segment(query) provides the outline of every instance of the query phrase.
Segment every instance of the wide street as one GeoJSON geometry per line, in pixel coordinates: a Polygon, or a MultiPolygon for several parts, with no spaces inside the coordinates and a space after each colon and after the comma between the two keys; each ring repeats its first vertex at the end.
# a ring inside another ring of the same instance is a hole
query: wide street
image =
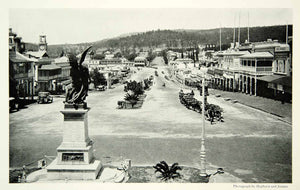
{"type": "MultiPolygon", "coordinates": [[[[145,91],[147,96],[141,109],[125,110],[117,109],[117,101],[122,100],[125,94],[123,85],[118,85],[113,88],[102,92],[98,91],[90,91],[87,100],[90,109],[88,119],[90,137],[94,142],[95,156],[105,164],[116,162],[122,158],[130,158],[133,165],[154,165],[161,160],[165,160],[170,164],[177,162],[181,165],[199,167],[200,161],[200,147],[202,118],[200,114],[187,109],[179,102],[178,93],[182,85],[173,79],[168,80],[163,76],[169,73],[161,57],[157,57],[152,63],[158,67],[158,78],[154,75],[155,69],[151,68],[143,68],[135,73],[131,76],[132,80],[141,80],[153,75],[154,79],[154,84],[149,91],[145,91]],[[166,87],[161,86],[165,83],[166,87]]],[[[227,172],[240,178],[245,182],[292,182],[292,126],[267,113],[236,103],[235,103],[210,95],[207,102],[216,104],[224,109],[224,122],[219,122],[212,125],[206,121],[206,152],[208,165],[223,168],[227,172]]],[[[53,104],[31,104],[27,108],[10,114],[9,138],[10,167],[18,167],[36,160],[46,155],[55,156],[57,148],[62,140],[62,130],[63,116],[60,112],[63,108],[63,98],[55,97],[53,104]]],[[[195,91],[196,98],[200,98],[199,92],[195,91]]],[[[191,91],[186,86],[183,91],[191,91]]]]}

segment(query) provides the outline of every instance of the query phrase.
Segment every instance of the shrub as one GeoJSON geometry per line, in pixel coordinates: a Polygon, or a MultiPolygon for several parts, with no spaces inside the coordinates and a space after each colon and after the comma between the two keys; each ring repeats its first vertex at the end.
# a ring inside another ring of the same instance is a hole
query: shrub
{"type": "Polygon", "coordinates": [[[152,167],[155,168],[155,173],[158,172],[162,173],[161,174],[161,179],[165,181],[171,179],[178,178],[176,177],[181,177],[180,173],[177,172],[177,170],[182,170],[182,169],[179,165],[178,167],[178,163],[174,163],[170,168],[168,165],[165,161],[162,161],[159,163],[152,167]]]}

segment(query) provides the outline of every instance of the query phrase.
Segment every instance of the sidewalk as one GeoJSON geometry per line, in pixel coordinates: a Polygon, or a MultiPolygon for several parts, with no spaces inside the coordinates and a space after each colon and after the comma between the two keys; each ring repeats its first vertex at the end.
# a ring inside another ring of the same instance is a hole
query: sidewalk
{"type": "Polygon", "coordinates": [[[283,104],[279,101],[274,100],[266,98],[255,96],[246,95],[246,94],[239,92],[231,92],[214,89],[209,89],[209,94],[212,95],[220,95],[220,98],[229,98],[232,100],[237,100],[238,103],[266,112],[279,117],[280,119],[281,120],[286,122],[290,124],[292,124],[292,104],[290,103],[285,103],[283,104]]]}

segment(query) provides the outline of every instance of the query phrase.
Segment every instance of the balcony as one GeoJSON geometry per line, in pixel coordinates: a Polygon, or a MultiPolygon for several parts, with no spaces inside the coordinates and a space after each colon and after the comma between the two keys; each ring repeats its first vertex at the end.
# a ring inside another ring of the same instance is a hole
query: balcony
{"type": "Polygon", "coordinates": [[[16,79],[31,78],[34,76],[33,73],[29,72],[31,73],[18,73],[14,74],[14,78],[16,79]]]}
{"type": "Polygon", "coordinates": [[[254,74],[254,73],[258,75],[267,75],[272,74],[272,67],[255,67],[257,68],[248,66],[244,66],[239,69],[242,71],[249,72],[254,74]]]}
{"type": "Polygon", "coordinates": [[[45,76],[38,76],[38,81],[46,81],[58,79],[62,76],[58,74],[59,75],[45,76]]]}

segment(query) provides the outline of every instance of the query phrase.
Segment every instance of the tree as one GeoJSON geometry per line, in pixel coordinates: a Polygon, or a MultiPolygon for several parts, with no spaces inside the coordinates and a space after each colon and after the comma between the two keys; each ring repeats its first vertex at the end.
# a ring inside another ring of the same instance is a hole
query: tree
{"type": "Polygon", "coordinates": [[[165,64],[168,64],[167,54],[165,50],[161,52],[163,53],[162,54],[165,64]]]}
{"type": "Polygon", "coordinates": [[[93,56],[93,59],[100,60],[104,59],[105,57],[105,55],[103,54],[97,54],[93,56]]]}
{"type": "Polygon", "coordinates": [[[100,73],[98,69],[96,68],[91,72],[90,76],[91,74],[91,78],[95,86],[102,85],[106,85],[106,80],[103,73],[100,73]]]}
{"type": "Polygon", "coordinates": [[[114,54],[114,58],[121,58],[122,56],[121,52],[116,52],[118,53],[114,54]]]}
{"type": "Polygon", "coordinates": [[[147,59],[150,63],[156,56],[152,51],[151,49],[148,54],[147,59]]]}
{"type": "Polygon", "coordinates": [[[134,61],[134,60],[137,56],[137,54],[135,53],[129,53],[131,54],[124,55],[126,59],[128,59],[130,61],[134,61]]]}

